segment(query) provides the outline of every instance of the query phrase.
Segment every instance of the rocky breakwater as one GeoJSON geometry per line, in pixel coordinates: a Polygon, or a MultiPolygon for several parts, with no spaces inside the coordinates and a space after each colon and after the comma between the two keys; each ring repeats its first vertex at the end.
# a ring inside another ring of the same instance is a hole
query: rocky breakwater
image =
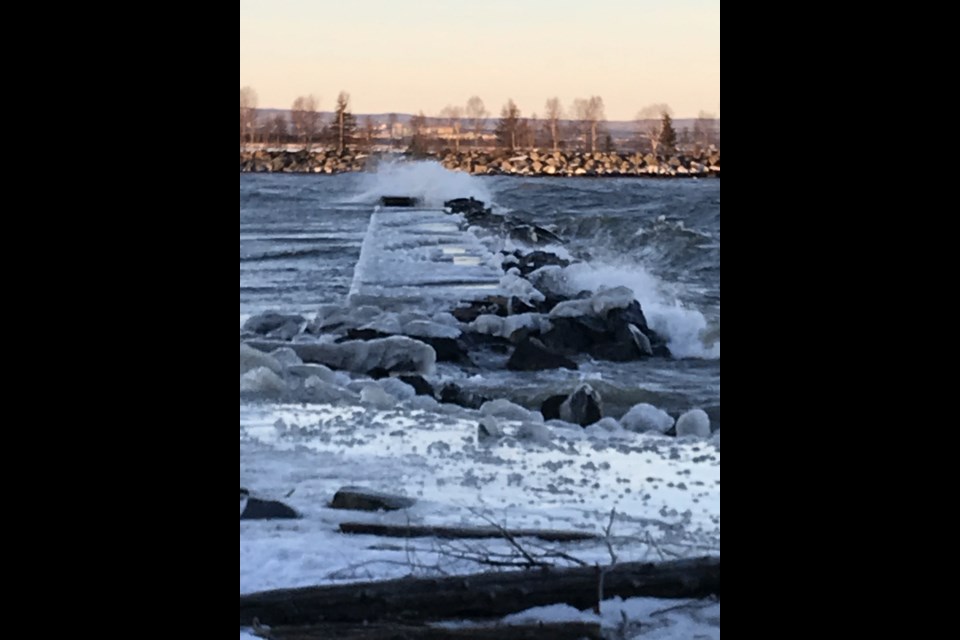
{"type": "Polygon", "coordinates": [[[619,421],[604,417],[602,396],[588,385],[578,385],[548,399],[539,411],[474,393],[436,376],[435,363],[450,363],[472,376],[494,368],[525,372],[563,368],[573,370],[589,360],[623,361],[673,357],[663,336],[651,329],[633,292],[627,287],[612,287],[591,291],[572,291],[565,271],[574,261],[551,250],[560,240],[552,231],[512,217],[494,214],[478,200],[462,199],[445,203],[451,216],[505,247],[518,246],[521,239],[524,249],[500,248],[494,256],[504,271],[497,295],[436,310],[389,311],[373,306],[346,307],[331,304],[321,307],[314,318],[269,312],[249,319],[240,331],[241,395],[276,397],[296,402],[356,402],[389,409],[401,401],[425,410],[447,403],[478,411],[489,419],[480,434],[498,438],[497,420],[520,420],[538,434],[544,419],[582,427],[598,424],[605,428],[705,437],[711,434],[711,419],[700,410],[675,425],[675,418],[650,405],[638,405],[619,421]]]}
{"type": "Polygon", "coordinates": [[[651,154],[608,152],[528,151],[513,153],[494,151],[469,150],[458,153],[450,152],[440,154],[439,159],[446,168],[481,175],[512,175],[581,177],[694,177],[720,176],[720,152],[705,154],[672,156],[668,158],[658,157],[651,154]]]}
{"type": "MultiPolygon", "coordinates": [[[[537,151],[511,152],[503,150],[469,150],[459,152],[445,151],[428,155],[424,158],[438,161],[447,169],[478,175],[507,175],[557,177],[720,177],[720,152],[658,157],[651,154],[608,152],[537,151]]],[[[350,152],[338,154],[334,151],[258,151],[240,153],[240,173],[322,173],[329,174],[362,171],[374,166],[381,156],[350,152]]]]}
{"type": "Polygon", "coordinates": [[[331,174],[361,171],[365,169],[369,155],[347,151],[339,155],[335,150],[319,151],[304,151],[295,152],[283,151],[240,152],[240,173],[318,173],[331,174]]]}

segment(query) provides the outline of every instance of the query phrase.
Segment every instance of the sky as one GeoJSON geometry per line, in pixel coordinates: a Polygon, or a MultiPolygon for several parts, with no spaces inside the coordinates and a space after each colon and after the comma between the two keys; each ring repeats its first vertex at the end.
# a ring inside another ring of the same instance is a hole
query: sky
{"type": "Polygon", "coordinates": [[[557,96],[567,110],[576,98],[602,97],[609,120],[631,120],[644,105],[667,102],[677,118],[696,117],[701,110],[720,116],[720,1],[714,0],[240,0],[240,87],[251,86],[257,91],[260,108],[289,108],[297,96],[312,94],[320,98],[320,110],[331,110],[340,90],[349,92],[354,113],[423,113],[436,116],[446,105],[465,105],[470,96],[479,95],[494,116],[511,97],[525,116],[543,113],[546,99],[557,96]]]}

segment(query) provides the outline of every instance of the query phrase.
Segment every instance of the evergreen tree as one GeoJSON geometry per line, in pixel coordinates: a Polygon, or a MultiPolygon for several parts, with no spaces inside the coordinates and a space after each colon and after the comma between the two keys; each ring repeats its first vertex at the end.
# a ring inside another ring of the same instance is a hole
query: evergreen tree
{"type": "Polygon", "coordinates": [[[661,129],[659,137],[659,146],[663,151],[665,156],[668,156],[675,152],[677,145],[677,134],[672,124],[672,120],[669,113],[663,112],[661,120],[661,129]]]}
{"type": "Polygon", "coordinates": [[[350,96],[348,92],[340,92],[337,101],[334,112],[334,117],[330,127],[336,137],[336,141],[338,154],[343,154],[344,150],[354,141],[357,127],[355,116],[351,113],[349,104],[350,96]]]}

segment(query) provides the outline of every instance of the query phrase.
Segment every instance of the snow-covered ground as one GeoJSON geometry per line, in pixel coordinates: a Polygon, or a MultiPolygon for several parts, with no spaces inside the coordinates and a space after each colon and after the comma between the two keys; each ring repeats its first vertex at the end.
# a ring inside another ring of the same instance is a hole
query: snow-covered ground
{"type": "MultiPolygon", "coordinates": [[[[240,594],[269,589],[445,573],[466,573],[491,569],[475,560],[494,554],[511,554],[508,543],[496,540],[461,542],[426,538],[401,540],[338,533],[338,524],[345,521],[427,525],[482,525],[493,523],[506,527],[579,530],[603,534],[614,511],[609,540],[619,562],[720,553],[720,452],[711,441],[635,433],[618,428],[612,420],[584,429],[536,420],[496,420],[503,437],[478,441],[479,422],[493,423],[479,412],[412,398],[388,409],[374,407],[375,401],[328,405],[240,404],[240,484],[261,497],[282,500],[299,510],[302,520],[240,522],[240,594]],[[413,508],[392,512],[365,513],[327,508],[337,489],[351,484],[416,498],[413,508]]],[[[542,555],[558,549],[587,563],[610,563],[612,554],[605,541],[552,544],[529,540],[531,552],[542,555]]],[[[651,611],[672,606],[668,601],[644,605],[651,611]]],[[[540,616],[547,620],[563,609],[549,609],[540,616]]],[[[714,616],[695,607],[691,610],[712,620],[714,616]]],[[[689,624],[697,623],[694,616],[681,612],[689,624]]],[[[610,618],[621,624],[619,612],[610,618]]]]}

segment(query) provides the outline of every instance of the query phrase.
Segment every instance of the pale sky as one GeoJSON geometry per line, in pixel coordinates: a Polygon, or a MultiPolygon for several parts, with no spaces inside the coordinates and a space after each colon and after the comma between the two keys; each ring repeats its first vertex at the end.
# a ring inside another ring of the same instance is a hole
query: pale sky
{"type": "Polygon", "coordinates": [[[576,97],[602,96],[609,120],[631,120],[639,109],[651,103],[668,103],[678,118],[694,117],[702,110],[720,116],[720,1],[714,0],[240,0],[240,87],[251,86],[257,91],[261,108],[289,108],[296,96],[314,94],[320,99],[320,110],[330,111],[340,90],[350,92],[354,113],[424,113],[433,117],[447,104],[464,106],[470,96],[479,95],[494,116],[511,97],[526,116],[543,114],[546,100],[557,95],[567,110],[576,97]]]}

